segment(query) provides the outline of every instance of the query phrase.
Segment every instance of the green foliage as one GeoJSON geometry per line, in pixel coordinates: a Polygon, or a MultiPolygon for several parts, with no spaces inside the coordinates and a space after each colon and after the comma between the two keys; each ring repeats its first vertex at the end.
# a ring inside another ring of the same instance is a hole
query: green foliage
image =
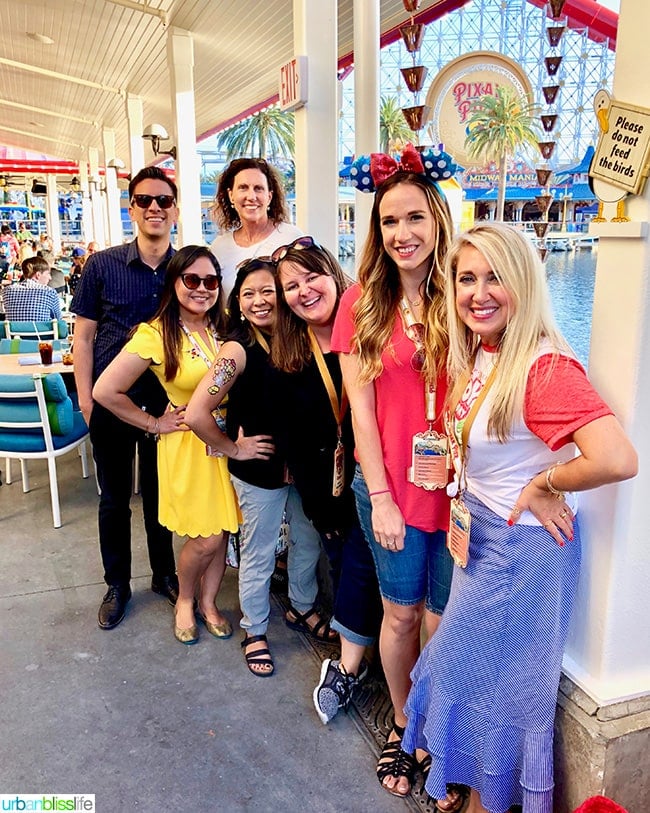
{"type": "Polygon", "coordinates": [[[226,160],[230,162],[233,158],[246,157],[264,158],[271,160],[281,157],[293,159],[295,148],[294,115],[290,112],[282,111],[275,106],[258,112],[222,131],[217,138],[217,148],[226,152],[226,160]]]}
{"type": "Polygon", "coordinates": [[[405,144],[414,140],[414,134],[409,127],[403,115],[402,110],[396,97],[382,95],[379,114],[380,140],[380,150],[388,155],[402,148],[405,144]]]}
{"type": "Polygon", "coordinates": [[[505,199],[506,169],[508,158],[515,155],[519,150],[528,151],[531,147],[537,154],[540,135],[540,127],[535,106],[531,104],[511,86],[498,86],[494,95],[483,96],[475,101],[470,107],[465,144],[468,154],[473,158],[483,158],[497,162],[499,166],[499,194],[497,210],[497,218],[502,221],[505,199]]]}

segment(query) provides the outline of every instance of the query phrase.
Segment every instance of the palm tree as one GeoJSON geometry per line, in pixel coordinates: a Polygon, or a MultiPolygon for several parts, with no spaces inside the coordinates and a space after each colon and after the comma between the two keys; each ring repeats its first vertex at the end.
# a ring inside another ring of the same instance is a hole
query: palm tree
{"type": "Polygon", "coordinates": [[[413,140],[414,136],[405,119],[396,97],[382,96],[379,114],[380,128],[380,150],[387,154],[397,151],[403,144],[413,140]]]}
{"type": "Polygon", "coordinates": [[[494,95],[485,95],[473,102],[470,108],[465,143],[465,147],[472,158],[482,157],[497,162],[499,173],[497,212],[497,220],[503,221],[505,203],[507,160],[521,148],[526,149],[530,147],[539,152],[540,125],[536,118],[536,108],[531,104],[511,86],[498,86],[494,95]]]}
{"type": "Polygon", "coordinates": [[[226,151],[226,161],[239,157],[254,157],[274,159],[280,156],[292,160],[295,149],[294,118],[293,113],[282,111],[275,106],[260,111],[222,131],[217,138],[217,149],[226,151]]]}

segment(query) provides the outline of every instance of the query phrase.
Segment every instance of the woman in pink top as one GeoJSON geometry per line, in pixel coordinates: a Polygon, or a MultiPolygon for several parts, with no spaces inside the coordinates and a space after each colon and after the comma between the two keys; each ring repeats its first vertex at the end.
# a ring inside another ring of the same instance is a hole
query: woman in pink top
{"type": "Polygon", "coordinates": [[[430,759],[424,753],[419,761],[401,749],[401,738],[406,720],[403,710],[411,684],[410,673],[420,653],[420,629],[424,617],[429,635],[435,631],[449,594],[452,560],[444,545],[449,513],[446,454],[441,415],[446,395],[445,369],[447,344],[442,267],[453,229],[449,209],[441,189],[426,175],[419,155],[409,144],[394,172],[386,178],[385,165],[393,160],[384,155],[371,155],[370,172],[377,188],[368,237],[361,260],[358,282],[342,296],[332,338],[332,349],[338,351],[352,411],[356,450],[359,466],[353,485],[360,521],[375,559],[384,609],[380,640],[381,658],[396,718],[377,766],[377,776],[385,790],[402,797],[410,793],[416,767],[426,771],[430,759]]]}

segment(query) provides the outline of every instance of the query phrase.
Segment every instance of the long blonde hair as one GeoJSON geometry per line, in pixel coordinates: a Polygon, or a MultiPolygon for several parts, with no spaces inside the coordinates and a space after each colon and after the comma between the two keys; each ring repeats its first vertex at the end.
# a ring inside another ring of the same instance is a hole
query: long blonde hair
{"type": "Polygon", "coordinates": [[[573,355],[569,346],[559,331],[551,310],[544,268],[532,243],[522,234],[512,227],[495,223],[482,223],[455,237],[446,258],[445,268],[449,342],[448,369],[450,381],[455,382],[449,393],[449,404],[453,410],[462,394],[462,390],[472,367],[479,339],[463,322],[457,312],[455,282],[460,253],[467,247],[473,247],[484,257],[502,287],[510,294],[513,306],[499,345],[496,375],[491,390],[492,405],[488,422],[488,434],[503,443],[508,439],[517,416],[521,412],[530,367],[538,351],[542,338],[547,341],[551,351],[556,355],[562,352],[573,355]]]}
{"type": "Polygon", "coordinates": [[[426,378],[435,378],[444,368],[447,347],[443,263],[453,232],[451,216],[446,199],[437,186],[420,174],[398,172],[383,182],[377,190],[371,215],[369,233],[363,250],[358,277],[362,291],[355,307],[355,329],[354,346],[359,358],[359,383],[367,383],[378,377],[383,369],[381,354],[388,347],[402,294],[401,283],[397,266],[384,249],[379,212],[381,202],[386,193],[400,184],[412,184],[424,192],[431,212],[438,226],[438,232],[435,246],[430,257],[430,269],[424,282],[423,299],[423,311],[425,358],[422,373],[426,378]]]}

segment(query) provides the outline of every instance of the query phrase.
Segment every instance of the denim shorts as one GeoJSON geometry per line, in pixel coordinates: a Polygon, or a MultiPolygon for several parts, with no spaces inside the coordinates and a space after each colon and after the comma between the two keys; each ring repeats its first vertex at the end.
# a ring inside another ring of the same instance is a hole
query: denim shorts
{"type": "Polygon", "coordinates": [[[367,487],[358,465],[352,485],[355,495],[359,520],[370,546],[377,572],[381,595],[387,600],[397,605],[415,605],[424,601],[427,610],[441,615],[448,600],[453,570],[453,561],[446,547],[446,535],[445,531],[425,532],[407,524],[403,551],[388,551],[377,543],[372,532],[371,513],[372,509],[367,487]]]}

